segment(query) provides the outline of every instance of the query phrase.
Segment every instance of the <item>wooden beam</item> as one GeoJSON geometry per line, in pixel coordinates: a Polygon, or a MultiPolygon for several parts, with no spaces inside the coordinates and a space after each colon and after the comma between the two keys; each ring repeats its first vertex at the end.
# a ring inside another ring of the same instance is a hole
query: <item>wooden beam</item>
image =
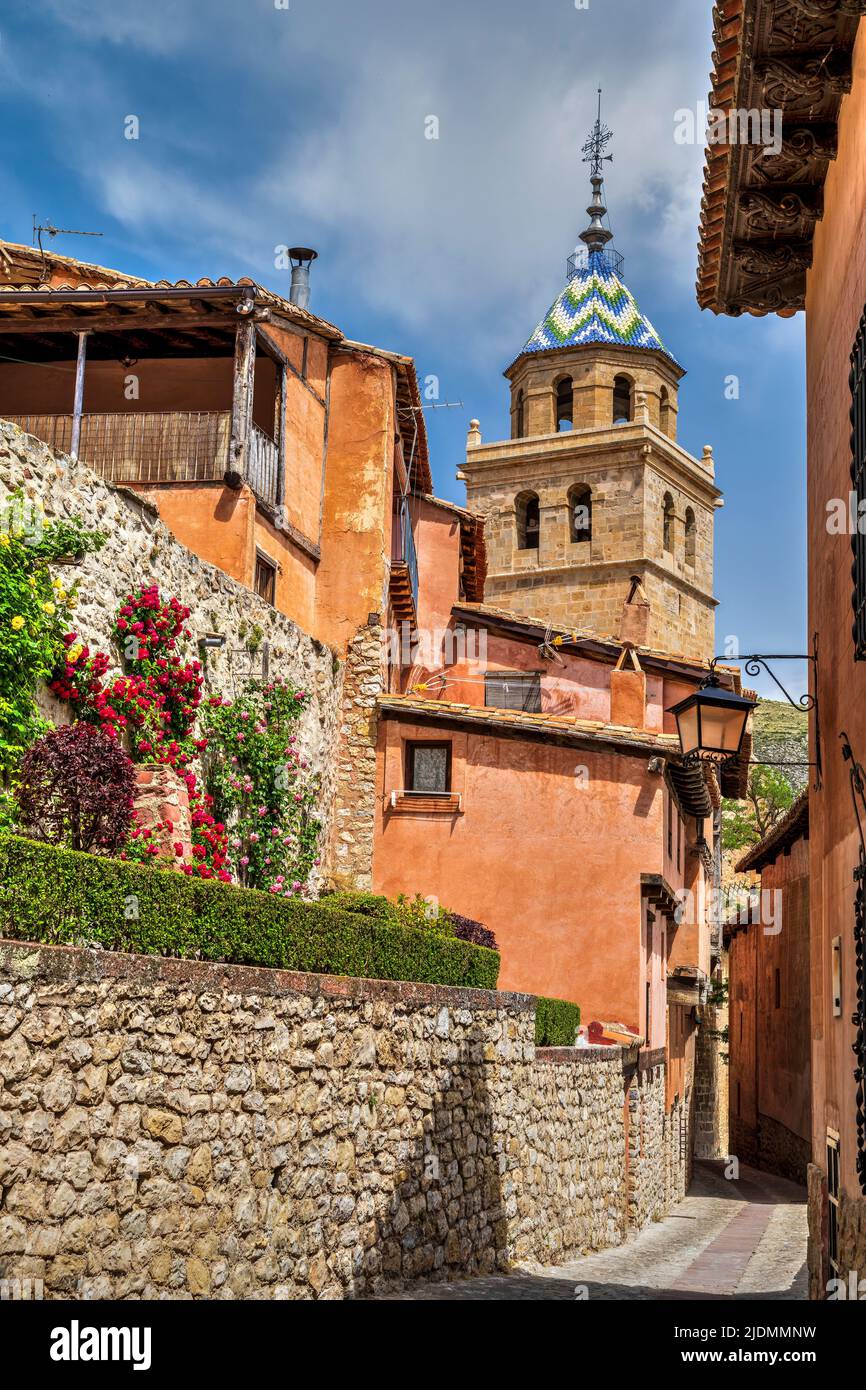
{"type": "Polygon", "coordinates": [[[251,317],[239,319],[236,327],[233,382],[232,424],[229,465],[229,471],[246,480],[248,472],[248,460],[252,418],[255,364],[255,324],[251,317]]]}
{"type": "Polygon", "coordinates": [[[279,367],[276,408],[277,414],[277,432],[276,437],[278,444],[277,476],[276,485],[277,506],[283,509],[285,502],[285,419],[287,388],[287,366],[285,358],[279,367]]]}
{"type": "Polygon", "coordinates": [[[70,455],[77,459],[80,442],[81,424],[83,401],[87,338],[87,331],[81,331],[78,335],[78,344],[74,393],[73,416],[70,446],[70,455]]]}
{"type": "MultiPolygon", "coordinates": [[[[212,328],[216,327],[214,315],[203,316],[196,314],[189,317],[179,314],[168,317],[153,316],[150,320],[143,315],[111,316],[104,318],[69,312],[65,317],[46,317],[24,320],[16,319],[4,312],[0,303],[0,332],[39,333],[79,331],[79,327],[86,325],[87,331],[98,332],[124,331],[133,325],[143,329],[151,326],[163,333],[168,327],[187,328],[212,328]]],[[[234,328],[234,317],[227,314],[224,319],[227,329],[234,328]]]]}

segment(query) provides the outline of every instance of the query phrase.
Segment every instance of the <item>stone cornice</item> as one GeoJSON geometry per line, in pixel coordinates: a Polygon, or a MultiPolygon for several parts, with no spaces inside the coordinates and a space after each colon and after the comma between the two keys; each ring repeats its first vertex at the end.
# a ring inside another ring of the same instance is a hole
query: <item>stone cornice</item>
{"type": "Polygon", "coordinates": [[[503,473],[505,468],[513,468],[515,481],[526,482],[534,476],[533,469],[551,479],[573,480],[572,474],[577,470],[584,473],[609,469],[613,463],[623,467],[644,468],[655,454],[668,464],[675,476],[673,480],[686,479],[713,499],[720,499],[722,495],[706,466],[655,426],[647,423],[633,423],[602,429],[576,430],[552,434],[483,443],[468,450],[464,466],[473,480],[488,481],[487,473],[503,473]]]}
{"type": "Polygon", "coordinates": [[[572,580],[583,571],[619,571],[626,575],[648,570],[709,606],[716,607],[719,601],[708,592],[679,574],[664,567],[654,560],[644,556],[636,555],[630,558],[620,558],[616,560],[589,560],[583,565],[577,565],[573,562],[550,566],[540,565],[520,571],[509,570],[500,572],[488,571],[487,582],[491,584],[498,580],[507,580],[511,586],[515,579],[528,576],[551,579],[561,576],[572,580]]]}

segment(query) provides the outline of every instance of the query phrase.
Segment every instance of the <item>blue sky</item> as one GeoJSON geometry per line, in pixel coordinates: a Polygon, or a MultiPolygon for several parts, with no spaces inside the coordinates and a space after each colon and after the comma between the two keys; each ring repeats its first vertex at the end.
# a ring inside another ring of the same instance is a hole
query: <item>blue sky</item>
{"type": "MultiPolygon", "coordinates": [[[[56,249],[156,279],[248,274],[285,293],[288,275],[273,268],[276,246],[314,245],[313,308],[353,337],[414,355],[420,376],[437,375],[442,400],[464,402],[460,408],[427,412],[435,481],[439,495],[463,501],[455,473],[463,456],[468,419],[476,415],[488,440],[508,434],[506,384],[501,374],[565,282],[565,262],[585,221],[589,187],[579,151],[595,116],[595,87],[604,87],[604,116],[615,135],[605,189],[616,247],[625,257],[626,283],[687,373],[680,392],[680,441],[694,454],[712,442],[725,501],[716,526],[717,649],[734,633],[742,651],[804,651],[805,636],[803,319],[721,319],[697,309],[694,288],[703,149],[674,142],[675,111],[706,101],[711,59],[711,0],[535,0],[438,0],[287,0],[146,0],[6,0],[0,27],[0,236],[30,243],[32,213],[59,226],[103,231],[102,240],[58,239],[56,249]],[[725,378],[739,377],[739,400],[725,399],[725,378]],[[139,139],[123,138],[128,115],[139,117],[139,139]],[[424,138],[430,115],[438,117],[439,139],[424,138]]],[[[800,690],[804,673],[793,666],[785,673],[800,690]]]]}

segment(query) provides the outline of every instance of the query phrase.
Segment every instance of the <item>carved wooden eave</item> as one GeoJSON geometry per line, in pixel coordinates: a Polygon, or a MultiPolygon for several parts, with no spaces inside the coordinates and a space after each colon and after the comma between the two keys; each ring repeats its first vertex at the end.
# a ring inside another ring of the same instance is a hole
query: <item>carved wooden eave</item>
{"type": "Polygon", "coordinates": [[[860,17],[866,13],[866,0],[718,0],[713,9],[714,31],[713,71],[709,105],[713,112],[782,111],[782,144],[775,154],[770,144],[740,142],[727,125],[724,141],[708,143],[701,210],[697,296],[700,307],[731,315],[776,313],[788,317],[804,307],[807,269],[811,266],[813,230],[823,211],[823,188],[829,163],[836,156],[836,130],[840,103],[851,86],[851,57],[860,17]]]}

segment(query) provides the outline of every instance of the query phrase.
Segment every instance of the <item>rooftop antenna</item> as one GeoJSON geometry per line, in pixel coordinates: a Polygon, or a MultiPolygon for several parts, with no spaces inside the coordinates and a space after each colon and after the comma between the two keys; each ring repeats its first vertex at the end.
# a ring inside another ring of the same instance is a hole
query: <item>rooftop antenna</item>
{"type": "Polygon", "coordinates": [[[42,260],[42,269],[41,280],[47,279],[45,252],[42,241],[43,232],[52,238],[60,235],[74,235],[90,237],[103,237],[103,232],[94,232],[75,229],[59,229],[49,221],[43,224],[37,224],[37,218],[34,212],[33,217],[33,227],[32,244],[38,247],[42,260]]]}

